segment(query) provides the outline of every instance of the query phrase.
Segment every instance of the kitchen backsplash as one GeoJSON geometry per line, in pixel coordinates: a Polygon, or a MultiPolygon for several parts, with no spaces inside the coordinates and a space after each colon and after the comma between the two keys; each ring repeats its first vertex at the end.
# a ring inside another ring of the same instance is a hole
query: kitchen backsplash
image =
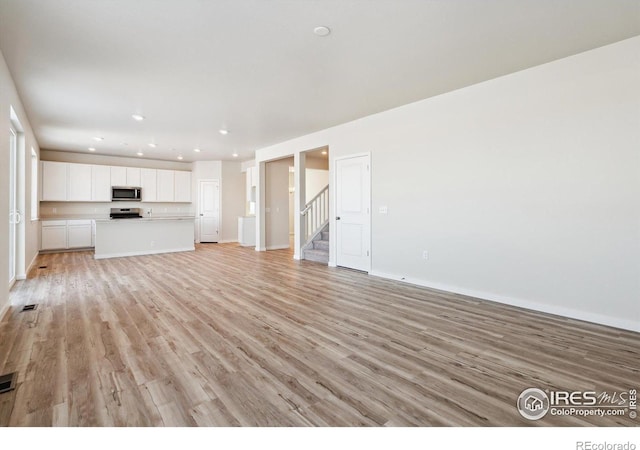
{"type": "Polygon", "coordinates": [[[110,208],[141,208],[144,216],[148,216],[151,209],[151,216],[161,217],[164,216],[191,216],[195,215],[195,207],[193,203],[156,203],[134,202],[111,202],[97,203],[93,202],[89,203],[73,202],[41,202],[39,216],[46,218],[77,216],[85,216],[95,218],[109,218],[110,208]]]}

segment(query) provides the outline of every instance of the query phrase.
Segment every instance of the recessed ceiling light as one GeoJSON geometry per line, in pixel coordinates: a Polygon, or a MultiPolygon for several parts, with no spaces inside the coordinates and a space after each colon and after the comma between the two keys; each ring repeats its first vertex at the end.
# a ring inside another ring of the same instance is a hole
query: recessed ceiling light
{"type": "Polygon", "coordinates": [[[137,156],[144,156],[144,153],[142,152],[137,152],[137,154],[136,152],[137,156]]]}
{"type": "Polygon", "coordinates": [[[331,31],[328,27],[324,26],[320,26],[313,29],[315,35],[322,37],[328,36],[331,32],[331,31]]]}
{"type": "Polygon", "coordinates": [[[134,114],[131,116],[134,120],[139,121],[141,121],[145,119],[145,117],[139,114],[134,114]]]}
{"type": "Polygon", "coordinates": [[[234,153],[231,155],[235,158],[237,158],[239,156],[238,153],[234,153]]]}
{"type": "Polygon", "coordinates": [[[97,136],[93,138],[96,141],[103,141],[104,139],[103,137],[99,137],[97,136]]]}
{"type": "Polygon", "coordinates": [[[148,146],[152,148],[156,148],[158,146],[154,143],[149,143],[148,146]]]}
{"type": "Polygon", "coordinates": [[[93,147],[89,147],[88,150],[92,152],[96,151],[97,150],[93,147]]]}
{"type": "Polygon", "coordinates": [[[220,129],[219,132],[219,133],[223,135],[227,135],[229,133],[228,130],[224,129],[220,129]]]}
{"type": "Polygon", "coordinates": [[[323,155],[327,155],[327,151],[325,150],[320,153],[323,155]]]}
{"type": "Polygon", "coordinates": [[[194,152],[201,152],[201,149],[197,148],[194,148],[194,152]]]}
{"type": "Polygon", "coordinates": [[[183,160],[183,156],[182,155],[178,155],[180,156],[177,156],[178,161],[179,160],[183,160]]]}

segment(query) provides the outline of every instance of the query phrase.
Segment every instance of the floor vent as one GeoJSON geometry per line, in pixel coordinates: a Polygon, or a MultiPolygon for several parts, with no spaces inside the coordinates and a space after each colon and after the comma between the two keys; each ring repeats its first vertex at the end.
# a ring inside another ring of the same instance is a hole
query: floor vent
{"type": "Polygon", "coordinates": [[[29,304],[31,305],[26,305],[22,308],[21,312],[27,311],[31,311],[36,310],[38,305],[36,304],[29,304]]]}
{"type": "Polygon", "coordinates": [[[37,268],[41,269],[45,269],[49,266],[45,265],[42,265],[44,266],[40,266],[37,268]]]}
{"type": "Polygon", "coordinates": [[[5,375],[0,375],[0,394],[11,391],[15,388],[15,384],[17,379],[17,372],[13,372],[5,375]]]}

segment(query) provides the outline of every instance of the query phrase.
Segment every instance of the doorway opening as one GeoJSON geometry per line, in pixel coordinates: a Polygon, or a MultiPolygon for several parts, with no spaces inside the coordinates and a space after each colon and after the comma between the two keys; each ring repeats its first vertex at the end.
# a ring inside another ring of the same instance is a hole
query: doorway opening
{"type": "Polygon", "coordinates": [[[293,221],[290,198],[293,194],[290,183],[291,177],[291,169],[294,165],[294,157],[287,157],[281,159],[270,161],[265,163],[265,178],[264,182],[265,190],[265,201],[264,205],[265,219],[265,244],[266,250],[271,250],[286,249],[290,248],[290,237],[294,230],[292,229],[293,221]]]}
{"type": "Polygon", "coordinates": [[[329,206],[330,185],[329,166],[329,150],[326,146],[301,153],[301,159],[300,170],[305,174],[300,179],[300,199],[301,203],[300,207],[301,215],[300,220],[301,242],[300,253],[303,259],[328,264],[330,257],[329,206]]]}

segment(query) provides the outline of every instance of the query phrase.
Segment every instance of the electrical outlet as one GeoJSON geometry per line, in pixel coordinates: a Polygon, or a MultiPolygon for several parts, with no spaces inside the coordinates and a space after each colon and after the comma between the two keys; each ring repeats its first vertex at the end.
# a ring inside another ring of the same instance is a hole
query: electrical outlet
{"type": "Polygon", "coordinates": [[[155,246],[155,241],[151,241],[150,246],[152,248],[156,247],[155,246]]]}
{"type": "Polygon", "coordinates": [[[426,250],[424,250],[422,254],[422,258],[425,260],[428,260],[429,259],[428,255],[428,251],[426,250]]]}

